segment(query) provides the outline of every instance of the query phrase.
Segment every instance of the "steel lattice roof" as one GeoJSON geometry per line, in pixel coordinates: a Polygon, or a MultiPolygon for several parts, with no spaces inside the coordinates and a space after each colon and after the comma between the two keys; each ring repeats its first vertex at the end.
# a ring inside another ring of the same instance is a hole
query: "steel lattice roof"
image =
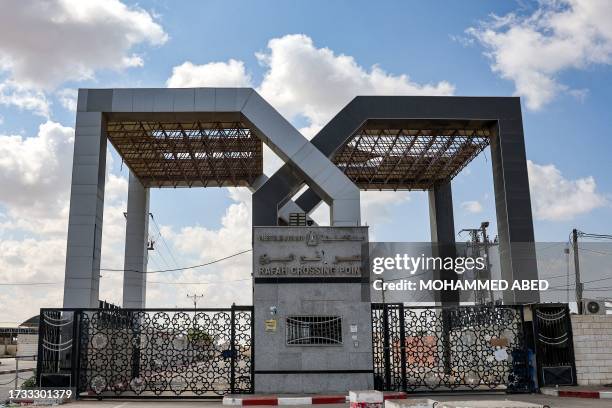
{"type": "Polygon", "coordinates": [[[491,124],[478,121],[446,123],[442,121],[412,120],[368,120],[334,156],[333,161],[360,189],[393,190],[427,190],[439,183],[450,180],[458,174],[468,163],[488,146],[491,134],[491,124]]]}
{"type": "Polygon", "coordinates": [[[107,136],[126,164],[146,187],[239,186],[249,186],[263,171],[263,150],[261,141],[250,127],[239,121],[224,122],[191,120],[187,121],[117,120],[111,119],[107,123],[107,136]]]}

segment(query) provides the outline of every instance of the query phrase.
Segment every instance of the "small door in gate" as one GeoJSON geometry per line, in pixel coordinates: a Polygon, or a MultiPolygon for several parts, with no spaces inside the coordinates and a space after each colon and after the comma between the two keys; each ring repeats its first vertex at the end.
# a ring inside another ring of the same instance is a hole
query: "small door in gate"
{"type": "Polygon", "coordinates": [[[533,326],[536,349],[536,358],[538,370],[538,381],[540,387],[558,385],[576,385],[576,373],[571,322],[568,304],[541,304],[532,306],[533,314],[533,326]]]}

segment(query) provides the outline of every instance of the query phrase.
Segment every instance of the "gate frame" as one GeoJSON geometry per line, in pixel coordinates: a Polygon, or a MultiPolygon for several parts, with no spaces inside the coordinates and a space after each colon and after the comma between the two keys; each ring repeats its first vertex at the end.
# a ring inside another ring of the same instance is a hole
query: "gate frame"
{"type": "MultiPolygon", "coordinates": [[[[428,309],[441,310],[463,309],[483,307],[494,309],[501,308],[515,309],[519,312],[520,320],[520,335],[524,350],[525,356],[523,363],[527,372],[527,382],[532,380],[529,370],[529,358],[527,350],[525,331],[525,320],[524,305],[469,305],[447,306],[442,305],[424,306],[407,306],[402,303],[391,303],[373,302],[371,305],[372,312],[375,310],[382,310],[383,314],[382,320],[387,329],[383,331],[384,372],[385,384],[390,385],[391,375],[389,335],[388,313],[387,313],[389,306],[396,307],[401,311],[400,316],[400,329],[399,331],[401,338],[405,340],[405,332],[404,309],[417,309],[424,310],[428,309]]],[[[498,390],[494,388],[482,389],[456,389],[440,387],[435,389],[420,390],[412,390],[408,391],[408,387],[406,375],[406,359],[405,344],[400,346],[401,369],[402,375],[401,385],[402,389],[399,391],[409,392],[414,394],[465,393],[493,393],[498,392],[508,394],[514,394],[531,393],[529,387],[523,390],[498,390]]],[[[374,328],[372,329],[373,365],[373,376],[377,375],[374,347],[374,328]]],[[[396,390],[383,389],[378,391],[398,391],[396,390]]]]}
{"type": "MultiPolygon", "coordinates": [[[[37,360],[36,381],[37,386],[41,387],[43,346],[43,340],[40,336],[44,329],[44,313],[52,311],[73,313],[72,318],[72,342],[70,352],[70,359],[71,363],[70,372],[71,379],[70,388],[75,390],[74,395],[76,400],[129,399],[177,399],[187,399],[217,400],[222,399],[224,395],[191,395],[187,396],[175,395],[111,395],[107,396],[95,395],[80,395],[79,390],[81,350],[80,345],[80,317],[85,312],[98,312],[107,311],[112,313],[125,312],[230,312],[230,394],[235,393],[235,315],[237,311],[251,311],[251,325],[250,329],[251,341],[251,363],[250,368],[251,386],[249,391],[239,391],[245,394],[253,394],[255,386],[255,322],[254,324],[255,314],[253,305],[238,305],[232,304],[231,307],[225,308],[120,308],[116,309],[94,308],[40,308],[39,339],[37,360]]],[[[56,358],[59,362],[60,352],[56,358]]]]}
{"type": "Polygon", "coordinates": [[[569,347],[569,351],[572,357],[572,361],[569,364],[572,370],[572,374],[573,384],[563,384],[563,386],[577,386],[577,373],[575,359],[575,354],[573,338],[573,331],[571,319],[571,311],[568,303],[539,303],[531,305],[531,308],[533,324],[534,344],[534,351],[536,362],[536,376],[538,383],[538,388],[549,386],[553,386],[556,384],[545,385],[543,380],[544,376],[542,364],[542,353],[539,352],[539,344],[538,337],[539,327],[537,319],[536,312],[538,309],[557,308],[564,308],[567,324],[569,347]]]}

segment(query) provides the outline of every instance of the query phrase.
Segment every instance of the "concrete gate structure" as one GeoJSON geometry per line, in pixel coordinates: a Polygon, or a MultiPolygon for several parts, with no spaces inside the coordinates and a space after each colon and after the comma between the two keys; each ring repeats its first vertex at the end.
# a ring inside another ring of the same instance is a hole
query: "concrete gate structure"
{"type": "MultiPolygon", "coordinates": [[[[532,220],[519,98],[397,97],[356,97],[310,142],[251,88],[80,89],[78,98],[64,293],[64,308],[96,308],[98,300],[107,140],[112,143],[130,170],[126,233],[123,302],[125,308],[145,308],[149,188],[231,186],[246,187],[253,191],[253,275],[255,392],[318,392],[373,388],[372,333],[367,255],[368,229],[360,226],[359,189],[429,190],[432,241],[443,244],[441,251],[452,257],[455,243],[450,180],[490,143],[491,147],[503,279],[537,279],[532,220]],[[312,211],[322,199],[330,206],[330,227],[285,227],[289,213],[312,211]],[[263,174],[262,142],[269,146],[286,164],[269,179],[263,174]],[[295,201],[291,200],[305,183],[310,188],[295,201]]],[[[537,293],[505,300],[509,303],[536,301],[537,293]]],[[[452,293],[443,293],[438,301],[448,304],[457,302],[452,293]]]]}

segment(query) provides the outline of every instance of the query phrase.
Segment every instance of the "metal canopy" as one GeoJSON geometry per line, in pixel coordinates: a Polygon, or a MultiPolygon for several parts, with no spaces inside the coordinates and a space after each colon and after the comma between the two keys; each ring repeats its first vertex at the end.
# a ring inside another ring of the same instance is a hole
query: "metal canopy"
{"type": "Polygon", "coordinates": [[[238,118],[228,121],[192,118],[174,118],[161,116],[160,120],[125,118],[109,117],[106,128],[108,138],[131,170],[145,187],[179,187],[250,186],[263,171],[263,154],[262,142],[251,128],[238,118]]]}
{"type": "Polygon", "coordinates": [[[360,189],[393,190],[428,190],[438,184],[452,179],[475,157],[488,146],[494,122],[490,121],[388,120],[374,120],[369,120],[349,138],[347,143],[334,155],[333,161],[360,189]]]}

